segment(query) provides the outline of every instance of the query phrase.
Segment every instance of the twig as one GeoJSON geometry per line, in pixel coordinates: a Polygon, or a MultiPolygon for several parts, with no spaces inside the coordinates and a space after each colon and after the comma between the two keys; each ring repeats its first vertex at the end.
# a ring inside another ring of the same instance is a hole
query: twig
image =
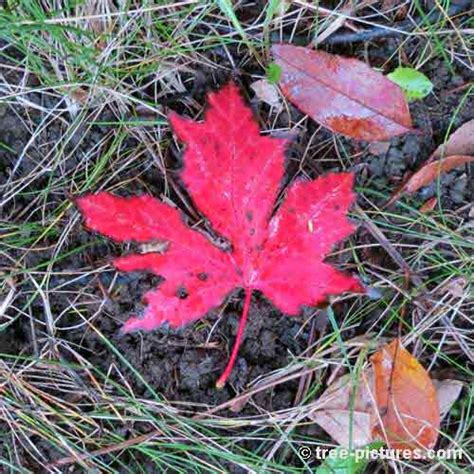
{"type": "Polygon", "coordinates": [[[419,287],[423,287],[424,284],[422,279],[416,274],[412,270],[401,254],[396,250],[377,226],[368,218],[366,214],[359,206],[355,206],[355,210],[362,219],[365,227],[380,244],[393,260],[408,276],[415,286],[419,287]]]}
{"type": "MultiPolygon", "coordinates": [[[[429,14],[423,19],[420,15],[413,20],[408,19],[401,22],[397,23],[397,29],[389,28],[382,25],[369,29],[355,33],[342,33],[334,34],[323,43],[331,45],[342,44],[376,40],[375,39],[399,36],[418,28],[424,21],[437,22],[443,18],[443,13],[436,11],[429,14]]],[[[472,5],[472,0],[462,0],[453,4],[448,10],[447,15],[451,17],[458,14],[466,12],[467,13],[472,5]]]]}

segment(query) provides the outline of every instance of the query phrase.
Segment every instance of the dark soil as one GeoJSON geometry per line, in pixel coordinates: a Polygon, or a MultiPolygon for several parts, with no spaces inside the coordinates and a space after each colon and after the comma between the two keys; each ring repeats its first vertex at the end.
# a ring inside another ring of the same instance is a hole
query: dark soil
{"type": "MultiPolygon", "coordinates": [[[[141,296],[157,282],[154,277],[143,274],[121,275],[111,290],[106,305],[93,323],[139,371],[150,385],[170,400],[190,401],[214,405],[230,399],[250,381],[260,375],[285,366],[293,355],[299,355],[307,346],[309,325],[296,336],[307,317],[290,318],[282,314],[259,294],[254,294],[245,338],[231,382],[224,390],[218,391],[214,385],[228,358],[242,307],[242,295],[237,291],[222,311],[222,319],[210,334],[211,329],[220,316],[216,310],[204,318],[201,324],[195,324],[181,330],[159,329],[149,334],[119,335],[119,329],[129,315],[142,310],[141,296]]],[[[360,186],[383,190],[395,190],[406,174],[420,166],[443,139],[452,120],[452,131],[474,116],[474,104],[471,97],[453,120],[453,112],[458,107],[464,91],[455,89],[473,80],[472,73],[454,67],[454,73],[447,68],[441,60],[431,60],[422,71],[434,82],[434,93],[411,107],[416,128],[422,133],[410,134],[391,140],[388,149],[374,151],[374,147],[340,138],[350,150],[359,150],[358,163],[354,166],[360,186]]],[[[102,266],[111,256],[123,253],[126,249],[90,233],[79,223],[75,228],[67,247],[70,251],[84,244],[94,243],[85,250],[62,260],[55,265],[55,271],[69,272],[102,266]]],[[[7,147],[0,147],[0,177],[2,185],[7,182],[12,168],[30,138],[30,132],[24,125],[24,112],[0,105],[0,142],[7,147]]],[[[111,364],[118,364],[138,395],[145,394],[145,387],[128,371],[93,332],[82,329],[63,332],[61,337],[74,343],[83,356],[106,372],[111,364]]],[[[0,352],[14,354],[31,354],[35,348],[28,318],[21,318],[0,334],[0,352]]],[[[445,208],[457,208],[468,200],[467,178],[462,168],[445,175],[441,180],[442,200],[445,208]]],[[[265,410],[288,408],[294,401],[298,383],[287,383],[260,394],[254,399],[254,404],[265,410]]],[[[33,168],[36,159],[63,136],[63,126],[57,120],[22,160],[19,173],[26,176],[33,168]]],[[[88,149],[98,142],[110,130],[106,127],[96,126],[92,130],[57,171],[59,180],[62,171],[76,167],[88,149]]],[[[129,191],[132,195],[146,190],[160,196],[163,181],[159,171],[148,163],[138,170],[142,176],[129,191]]],[[[65,287],[69,292],[82,291],[84,299],[90,300],[89,311],[93,314],[102,298],[101,286],[98,277],[80,280],[65,287]]],[[[310,120],[306,120],[306,130],[301,130],[289,152],[288,175],[293,174],[310,137],[318,127],[310,120]]],[[[204,104],[204,92],[225,82],[229,77],[218,77],[204,69],[190,93],[197,102],[204,104]]],[[[318,163],[318,156],[312,156],[305,168],[310,176],[339,167],[333,144],[329,144],[324,151],[326,159],[318,163]]],[[[377,47],[369,50],[369,58],[373,66],[382,65],[398,45],[396,38],[386,41],[380,40],[377,47]]],[[[256,104],[248,87],[253,69],[235,72],[259,119],[264,123],[269,111],[265,105],[256,104]]],[[[69,281],[67,276],[50,280],[50,302],[53,313],[58,314],[69,304],[68,299],[54,293],[54,288],[69,281]]],[[[43,242],[43,250],[29,252],[24,264],[27,268],[47,262],[51,255],[48,245],[55,244],[53,235],[43,242]]],[[[3,219],[14,220],[28,204],[27,196],[9,202],[3,210],[3,219]]],[[[50,176],[45,175],[34,180],[26,190],[37,190],[45,187],[50,176]]],[[[38,299],[32,302],[31,312],[40,319],[43,311],[42,301],[38,299]]],[[[170,147],[167,157],[170,166],[179,169],[179,158],[170,147]]],[[[423,201],[435,194],[435,185],[423,189],[417,198],[423,201]]],[[[25,304],[31,291],[30,282],[16,281],[17,286],[23,289],[25,304]]],[[[332,136],[329,131],[319,130],[314,143],[322,143],[332,136]]],[[[361,229],[354,238],[357,243],[371,238],[361,229]]],[[[100,277],[102,284],[108,284],[113,274],[112,270],[100,277]]],[[[67,199],[68,188],[63,194],[54,196],[57,204],[67,199]]],[[[345,48],[344,53],[358,56],[362,49],[345,48]]],[[[293,107],[291,111],[293,122],[301,117],[301,113],[293,107]]],[[[289,118],[282,113],[279,125],[286,127],[289,118]]],[[[125,147],[137,147],[136,139],[130,138],[125,147]]],[[[29,119],[39,121],[42,115],[33,111],[29,119]]],[[[355,330],[353,335],[365,333],[366,328],[362,326],[355,330]]],[[[77,322],[65,319],[60,321],[64,327],[77,322]]],[[[344,303],[336,308],[338,314],[344,314],[344,303]]],[[[61,221],[65,226],[75,209],[61,221]]],[[[244,410],[255,412],[254,405],[247,405],[244,410]]],[[[11,268],[11,262],[4,260],[2,266],[11,268]]],[[[350,270],[352,262],[344,260],[344,264],[350,270]]],[[[379,257],[390,266],[386,256],[379,257]]],[[[20,255],[14,252],[10,255],[14,259],[20,255]]],[[[180,109],[178,101],[171,107],[180,109]]]]}
{"type": "MultiPolygon", "coordinates": [[[[119,279],[103,315],[95,321],[99,328],[116,343],[121,352],[135,365],[151,384],[171,399],[185,399],[207,402],[223,401],[231,394],[231,390],[219,392],[214,389],[214,382],[227,356],[223,349],[206,350],[192,347],[206,344],[207,330],[197,331],[192,327],[177,331],[162,329],[151,334],[119,336],[118,329],[128,315],[141,309],[141,297],[153,284],[153,276],[128,275],[119,279]]],[[[452,112],[458,105],[463,93],[447,93],[452,89],[469,81],[471,77],[459,75],[452,76],[441,61],[436,61],[425,71],[435,84],[435,93],[423,101],[412,105],[412,114],[416,128],[422,132],[392,139],[386,151],[372,153],[372,146],[365,147],[359,161],[362,166],[359,180],[384,189],[391,188],[400,183],[406,173],[419,167],[442,140],[452,120],[452,112]]],[[[304,347],[304,336],[296,341],[293,336],[303,322],[302,318],[288,318],[279,313],[272,305],[259,295],[254,295],[245,340],[240,354],[239,369],[233,381],[241,386],[260,374],[285,365],[288,360],[288,353],[298,354],[304,347]]],[[[9,147],[13,152],[1,150],[1,170],[4,182],[30,137],[18,113],[3,106],[0,110],[1,119],[0,142],[9,147]]],[[[90,250],[54,266],[57,271],[71,271],[82,268],[86,265],[99,266],[111,256],[120,253],[119,247],[93,236],[81,226],[76,229],[75,241],[69,247],[93,241],[97,243],[90,250]]],[[[442,178],[441,187],[445,206],[458,205],[467,199],[467,180],[462,169],[447,174],[442,178]]],[[[211,339],[224,346],[234,338],[241,307],[241,295],[236,293],[224,311],[223,320],[211,339]]],[[[107,368],[110,362],[101,352],[94,335],[70,332],[65,337],[80,344],[86,356],[107,368]]],[[[29,344],[28,329],[21,330],[22,320],[0,336],[2,352],[17,352],[19,348],[29,344]]],[[[83,151],[96,144],[107,130],[96,127],[65,166],[76,167],[83,151]]],[[[314,126],[313,122],[307,121],[309,131],[300,133],[289,153],[291,160],[296,160],[314,126]]],[[[149,170],[143,178],[146,188],[160,195],[162,178],[157,171],[149,170]]],[[[474,108],[468,102],[454,120],[453,130],[474,116],[474,108]]],[[[42,139],[46,145],[60,139],[63,134],[60,126],[49,127],[42,139]]],[[[21,202],[21,197],[3,211],[4,218],[19,212],[27,202],[21,202]]],[[[45,251],[28,256],[27,266],[34,266],[46,261],[45,251]]],[[[22,161],[21,170],[26,174],[34,164],[35,149],[22,161]]],[[[435,194],[434,184],[422,190],[420,195],[424,200],[435,194]]],[[[88,283],[90,291],[100,291],[96,281],[90,279],[88,283]]],[[[38,189],[45,185],[46,179],[39,178],[32,187],[38,189]]],[[[51,288],[66,282],[67,278],[55,279],[51,288]]],[[[324,173],[324,168],[316,161],[309,165],[324,173]]],[[[217,315],[209,315],[205,320],[210,324],[216,320],[217,315]]],[[[322,142],[330,133],[323,130],[319,132],[322,142]]],[[[51,309],[57,311],[63,309],[60,300],[51,309]]],[[[101,280],[107,283],[111,275],[104,275],[101,280]]],[[[293,108],[294,119],[302,115],[293,108]]],[[[347,140],[352,148],[361,146],[347,140]]],[[[132,194],[141,192],[135,185],[132,194]]],[[[84,282],[80,280],[76,283],[82,287],[84,282]]],[[[58,201],[65,199],[64,195],[58,197],[58,201]]],[[[131,138],[130,147],[136,143],[131,138]]],[[[287,117],[281,117],[282,125],[287,117]]],[[[38,301],[38,310],[43,305],[38,301]]]]}

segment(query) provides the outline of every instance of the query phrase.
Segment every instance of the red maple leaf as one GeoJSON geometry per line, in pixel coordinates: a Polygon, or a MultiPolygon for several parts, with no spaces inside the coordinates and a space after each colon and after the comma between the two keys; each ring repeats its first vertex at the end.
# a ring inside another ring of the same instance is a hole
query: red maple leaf
{"type": "Polygon", "coordinates": [[[185,225],[178,210],[148,195],[128,198],[118,197],[105,192],[81,197],[76,201],[88,227],[118,241],[169,242],[165,251],[125,256],[114,260],[115,267],[122,271],[147,270],[165,278],[159,287],[145,294],[147,306],[142,317],[131,317],[122,328],[126,332],[139,329],[150,330],[166,322],[176,328],[198,319],[217,306],[236,288],[245,289],[245,302],[236,340],[229,362],[216,386],[223,386],[233,367],[246,323],[252,292],[258,289],[283,312],[292,315],[298,314],[302,305],[315,305],[325,300],[328,295],[349,291],[363,292],[363,288],[358,279],[340,272],[323,260],[336,242],[353,232],[353,226],[345,216],[354,199],[352,173],[335,173],[310,181],[298,181],[290,187],[281,206],[273,213],[284,170],[285,140],[262,136],[249,108],[245,105],[235,85],[230,84],[209,96],[209,106],[203,123],[197,123],[172,113],[169,118],[176,134],[187,145],[181,177],[195,204],[209,220],[215,231],[228,240],[233,248],[226,252],[217,247],[204,234],[185,225]]]}

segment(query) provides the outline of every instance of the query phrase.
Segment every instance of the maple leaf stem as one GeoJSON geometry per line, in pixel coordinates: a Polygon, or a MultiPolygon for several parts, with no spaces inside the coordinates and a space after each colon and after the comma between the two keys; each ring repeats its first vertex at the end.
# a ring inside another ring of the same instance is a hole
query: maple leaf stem
{"type": "Polygon", "coordinates": [[[245,290],[245,298],[243,310],[242,315],[240,320],[235,342],[232,351],[230,358],[224,371],[216,383],[216,388],[221,389],[224,387],[231,373],[235,363],[244,332],[247,320],[251,299],[252,292],[252,288],[247,287],[245,290]]]}

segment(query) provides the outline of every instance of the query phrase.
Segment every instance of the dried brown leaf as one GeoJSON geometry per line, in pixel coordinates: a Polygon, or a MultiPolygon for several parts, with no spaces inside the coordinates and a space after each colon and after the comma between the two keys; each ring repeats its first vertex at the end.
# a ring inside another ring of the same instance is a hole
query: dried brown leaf
{"type": "Polygon", "coordinates": [[[436,441],[440,420],[448,411],[459,395],[463,383],[455,380],[432,381],[424,369],[414,357],[401,347],[398,340],[394,340],[372,356],[373,367],[369,366],[360,373],[355,382],[350,374],[342,376],[327,388],[318,401],[318,408],[309,413],[308,417],[321,427],[340,445],[346,447],[364,446],[376,440],[384,440],[393,448],[407,449],[432,447],[436,441]]]}
{"type": "Polygon", "coordinates": [[[419,170],[412,174],[398,190],[394,193],[385,206],[388,206],[399,199],[401,195],[413,193],[435,180],[443,173],[449,172],[457,167],[474,162],[474,156],[458,155],[453,155],[438,160],[425,163],[419,170]]]}
{"type": "Polygon", "coordinates": [[[278,111],[282,109],[282,105],[278,90],[276,86],[268,81],[264,79],[253,82],[250,86],[255,93],[258,99],[263,102],[273,107],[278,111]]]}
{"type": "Polygon", "coordinates": [[[434,385],[425,369],[412,355],[401,346],[400,341],[396,339],[383,347],[371,357],[374,369],[374,377],[376,401],[379,417],[379,422],[374,430],[374,436],[384,440],[391,449],[432,449],[437,440],[440,424],[439,406],[434,385]]]}
{"type": "Polygon", "coordinates": [[[325,391],[319,400],[322,408],[313,411],[307,416],[324,429],[339,445],[346,447],[357,447],[366,445],[372,441],[372,431],[376,421],[375,414],[373,388],[373,369],[367,369],[354,381],[350,374],[340,377],[325,391]]]}
{"type": "Polygon", "coordinates": [[[443,419],[449,412],[452,406],[456,401],[458,399],[463,387],[463,382],[458,380],[448,379],[443,380],[433,380],[433,383],[436,389],[440,412],[440,418],[443,419]]]}
{"type": "Polygon", "coordinates": [[[455,168],[474,161],[474,156],[457,155],[453,155],[424,165],[407,180],[403,187],[403,192],[412,193],[429,184],[433,181],[438,178],[440,174],[448,172],[455,168]]]}
{"type": "Polygon", "coordinates": [[[446,143],[439,146],[433,154],[431,158],[439,158],[454,155],[467,155],[474,156],[474,119],[465,123],[454,132],[450,136],[446,143]]]}
{"type": "Polygon", "coordinates": [[[438,201],[436,197],[432,197],[432,198],[428,200],[420,207],[419,211],[422,213],[428,213],[434,210],[436,206],[438,201]]]}

